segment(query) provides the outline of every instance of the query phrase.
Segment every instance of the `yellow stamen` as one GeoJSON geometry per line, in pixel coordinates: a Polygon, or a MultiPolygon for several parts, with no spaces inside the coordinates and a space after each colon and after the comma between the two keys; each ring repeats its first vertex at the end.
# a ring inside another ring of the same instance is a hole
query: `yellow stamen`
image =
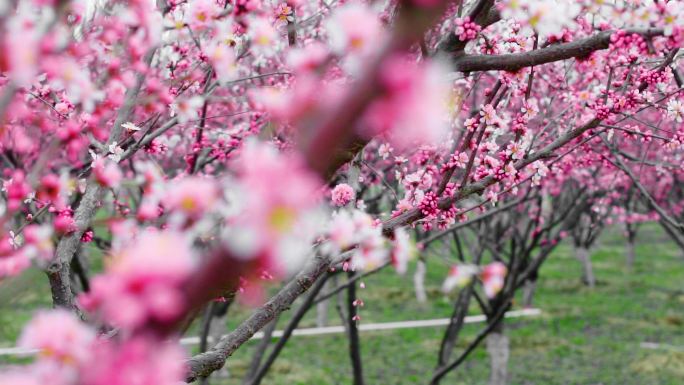
{"type": "Polygon", "coordinates": [[[283,206],[278,206],[271,211],[269,218],[269,225],[275,230],[279,232],[285,232],[291,229],[295,221],[296,217],[296,213],[293,209],[283,206]]]}

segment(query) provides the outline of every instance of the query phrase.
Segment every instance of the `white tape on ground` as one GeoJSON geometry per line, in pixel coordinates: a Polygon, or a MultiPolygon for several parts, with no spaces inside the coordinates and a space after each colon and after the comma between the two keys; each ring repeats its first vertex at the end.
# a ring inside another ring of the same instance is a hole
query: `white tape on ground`
{"type": "MultiPolygon", "coordinates": [[[[426,327],[445,326],[449,324],[449,318],[440,319],[376,323],[370,323],[366,324],[362,323],[359,326],[359,331],[369,331],[390,330],[410,328],[421,328],[426,327]]],[[[292,334],[294,336],[310,336],[344,333],[344,326],[330,326],[328,327],[295,329],[292,334]]],[[[522,310],[512,311],[506,313],[505,318],[515,318],[535,316],[542,314],[540,309],[526,309],[522,310]]],[[[487,318],[483,315],[478,315],[474,316],[466,316],[464,322],[468,324],[485,322],[487,318]]],[[[186,345],[195,345],[199,343],[199,337],[187,337],[181,339],[181,344],[186,345]]],[[[272,338],[280,338],[283,334],[283,330],[277,330],[272,333],[272,338]]],[[[263,339],[263,332],[257,332],[251,339],[263,339]]]]}
{"type": "MultiPolygon", "coordinates": [[[[377,323],[370,323],[366,324],[362,323],[358,326],[360,331],[372,331],[391,330],[411,328],[423,328],[428,327],[445,326],[449,324],[449,318],[439,319],[377,323]]],[[[294,336],[310,336],[345,333],[344,326],[330,326],[328,327],[295,329],[292,334],[294,336]]],[[[9,348],[0,348],[0,356],[4,355],[23,356],[36,354],[39,350],[14,347],[9,348]]],[[[512,311],[506,313],[505,318],[515,318],[535,316],[542,314],[540,309],[526,309],[522,310],[512,311]]],[[[467,316],[464,321],[466,324],[486,322],[486,317],[483,315],[477,315],[475,316],[467,316]]],[[[198,336],[182,338],[180,341],[182,345],[194,345],[199,344],[200,338],[198,336]]],[[[283,336],[283,330],[277,330],[272,333],[272,338],[278,338],[283,336]]],[[[263,332],[257,332],[251,339],[262,339],[264,335],[263,332]]]]}
{"type": "Polygon", "coordinates": [[[661,350],[665,350],[677,352],[684,352],[684,346],[679,346],[649,342],[642,342],[639,347],[646,349],[661,350]]]}

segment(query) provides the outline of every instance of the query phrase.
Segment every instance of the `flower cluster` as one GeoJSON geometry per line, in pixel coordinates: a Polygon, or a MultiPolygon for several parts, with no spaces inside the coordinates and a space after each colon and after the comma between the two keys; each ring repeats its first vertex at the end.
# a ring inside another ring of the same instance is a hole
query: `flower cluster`
{"type": "Polygon", "coordinates": [[[38,350],[38,357],[29,368],[13,369],[0,375],[0,382],[10,384],[39,384],[50,383],[62,385],[102,385],[106,384],[115,385],[153,383],[163,385],[177,384],[183,377],[185,370],[183,362],[184,352],[172,342],[161,342],[150,336],[139,336],[122,342],[114,339],[97,338],[95,330],[83,323],[72,314],[64,310],[53,310],[48,312],[40,312],[27,324],[19,339],[19,347],[38,350]]]}
{"type": "Polygon", "coordinates": [[[196,261],[188,241],[183,234],[171,231],[150,232],[141,233],[128,247],[116,251],[109,257],[105,274],[94,277],[91,290],[79,296],[79,302],[84,309],[97,314],[101,320],[105,320],[113,325],[131,330],[150,322],[165,322],[175,319],[186,309],[185,299],[182,290],[182,286],[194,268],[196,261]]]}
{"type": "Polygon", "coordinates": [[[234,186],[232,196],[236,213],[228,218],[224,238],[231,249],[242,259],[262,258],[265,268],[279,276],[293,274],[306,259],[308,246],[318,235],[323,214],[321,208],[322,189],[316,176],[306,169],[302,159],[293,154],[280,154],[275,147],[263,143],[253,142],[246,145],[236,167],[239,183],[234,186]]]}
{"type": "Polygon", "coordinates": [[[463,41],[467,41],[475,39],[482,28],[477,24],[471,21],[469,17],[464,18],[456,18],[454,22],[456,26],[454,33],[458,36],[459,40],[463,41]]]}
{"type": "Polygon", "coordinates": [[[446,279],[443,284],[443,292],[449,292],[458,287],[462,287],[470,283],[475,276],[481,280],[486,296],[493,299],[502,289],[504,285],[507,272],[506,266],[500,262],[494,262],[482,267],[468,264],[464,264],[452,266],[446,279]]]}
{"type": "Polygon", "coordinates": [[[355,199],[355,193],[353,188],[347,184],[343,183],[338,185],[333,189],[331,193],[331,197],[333,205],[340,207],[346,205],[351,202],[355,199]]]}

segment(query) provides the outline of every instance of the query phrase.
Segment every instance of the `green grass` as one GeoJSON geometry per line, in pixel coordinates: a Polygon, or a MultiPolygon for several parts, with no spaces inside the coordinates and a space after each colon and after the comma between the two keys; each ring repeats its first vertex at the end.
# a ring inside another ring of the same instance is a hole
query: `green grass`
{"type": "MultiPolygon", "coordinates": [[[[649,384],[678,385],[684,383],[684,353],[664,350],[648,350],[640,347],[641,342],[657,342],[684,347],[684,261],[679,250],[654,226],[647,226],[641,232],[637,246],[637,259],[632,273],[626,269],[623,239],[617,231],[608,231],[592,254],[598,285],[593,290],[583,286],[580,279],[581,267],[568,246],[562,245],[543,266],[534,303],[545,312],[539,317],[506,321],[506,332],[511,339],[510,384],[530,385],[649,384]]],[[[425,328],[362,333],[362,352],[367,384],[426,384],[434,367],[443,328],[425,328]]],[[[365,279],[366,289],[359,291],[366,304],[361,313],[363,322],[378,322],[449,317],[452,302],[438,291],[445,273],[443,266],[428,261],[428,279],[429,303],[423,307],[415,302],[410,274],[402,278],[389,271],[365,279]]],[[[276,385],[295,384],[349,384],[351,375],[346,340],[343,335],[312,337],[293,337],[263,383],[276,385]]],[[[480,346],[463,365],[445,378],[444,384],[487,384],[489,371],[486,350],[480,346]]],[[[229,359],[227,366],[230,377],[212,382],[223,385],[239,384],[251,358],[256,342],[250,342],[229,359]]],[[[456,354],[475,336],[482,324],[467,325],[456,354]]],[[[248,313],[241,308],[234,311],[230,325],[234,325],[248,313]]],[[[301,327],[315,326],[313,314],[308,314],[301,327]]],[[[331,310],[330,323],[340,324],[338,314],[331,310]]],[[[474,306],[470,313],[479,313],[474,306]]]]}
{"type": "MultiPolygon", "coordinates": [[[[639,346],[642,341],[655,342],[684,347],[684,257],[656,226],[643,227],[638,239],[636,264],[631,272],[626,269],[623,239],[617,230],[608,231],[592,254],[598,284],[595,289],[587,289],[580,281],[581,267],[566,244],[558,248],[542,268],[534,305],[544,311],[543,316],[506,321],[506,332],[511,340],[510,385],[587,385],[591,384],[676,385],[684,383],[684,353],[665,350],[647,350],[639,346]]],[[[426,384],[435,363],[443,328],[423,328],[361,333],[366,384],[426,384]]],[[[414,300],[411,272],[403,278],[388,270],[365,279],[366,289],[359,289],[359,296],[366,302],[361,312],[362,322],[381,322],[448,317],[451,311],[451,299],[438,292],[446,269],[433,258],[428,260],[427,288],[429,293],[429,304],[421,305],[414,300]]],[[[267,385],[315,384],[320,385],[349,384],[351,375],[346,338],[342,335],[293,337],[263,383],[267,385]]],[[[37,306],[49,306],[49,290],[44,276],[38,273],[22,281],[29,294],[11,295],[11,305],[7,305],[5,294],[0,309],[0,345],[11,346],[21,327],[37,306]]],[[[489,372],[486,351],[480,346],[462,366],[445,378],[444,384],[486,384],[489,372]]],[[[253,340],[241,348],[227,363],[228,378],[217,378],[211,382],[218,385],[239,385],[257,343],[253,340]]],[[[238,305],[229,312],[228,328],[233,327],[250,314],[250,308],[238,305]]],[[[467,325],[455,353],[459,354],[483,325],[467,325]]],[[[315,326],[314,314],[307,314],[300,327],[315,326]]],[[[329,320],[331,324],[339,324],[339,317],[331,305],[329,320]]],[[[285,326],[290,313],[285,313],[277,328],[285,326]]],[[[470,313],[479,313],[474,306],[470,313]]]]}

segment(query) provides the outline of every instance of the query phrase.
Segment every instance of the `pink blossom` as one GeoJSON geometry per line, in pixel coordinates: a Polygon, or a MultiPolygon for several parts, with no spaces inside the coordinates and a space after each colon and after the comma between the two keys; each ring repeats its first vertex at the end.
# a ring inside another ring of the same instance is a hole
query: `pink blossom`
{"type": "Polygon", "coordinates": [[[340,211],[334,215],[329,225],[329,235],[331,242],[338,248],[334,251],[343,250],[353,245],[356,240],[357,232],[356,234],[357,227],[348,211],[340,211]]]}
{"type": "Polygon", "coordinates": [[[449,271],[448,275],[443,284],[442,289],[445,293],[451,291],[457,287],[462,287],[468,284],[476,274],[477,274],[478,270],[477,266],[466,264],[462,264],[460,265],[456,265],[451,267],[449,271]]]}
{"type": "Polygon", "coordinates": [[[533,162],[531,166],[535,170],[532,179],[533,184],[538,185],[541,183],[542,178],[546,177],[549,171],[548,167],[541,161],[538,160],[538,161],[533,162]]]}
{"type": "Polygon", "coordinates": [[[320,230],[320,220],[321,186],[318,178],[306,169],[302,159],[294,154],[280,154],[273,146],[257,142],[251,142],[246,144],[236,170],[240,179],[239,190],[235,194],[241,196],[238,207],[239,213],[234,220],[235,224],[227,233],[228,242],[236,253],[243,258],[251,259],[261,255],[266,257],[264,262],[274,274],[279,276],[289,274],[297,270],[306,256],[309,243],[315,238],[320,230]]]}
{"type": "Polygon", "coordinates": [[[178,316],[185,306],[181,285],[195,266],[194,256],[186,237],[173,231],[155,232],[148,231],[143,233],[130,245],[112,255],[105,274],[97,276],[92,280],[91,291],[79,296],[79,301],[86,310],[98,313],[104,319],[119,327],[134,329],[150,319],[163,322],[178,316]]]}
{"type": "Polygon", "coordinates": [[[341,183],[336,186],[332,191],[331,196],[332,201],[334,205],[339,207],[344,206],[355,199],[355,192],[351,186],[345,183],[341,183]]]}
{"type": "Polygon", "coordinates": [[[53,225],[57,233],[62,234],[68,234],[73,232],[77,230],[77,226],[75,221],[72,215],[66,212],[57,215],[54,220],[53,225]]]}
{"type": "Polygon", "coordinates": [[[20,206],[27,195],[30,193],[31,189],[30,185],[26,181],[24,172],[20,170],[17,170],[12,173],[12,178],[8,181],[4,182],[4,189],[7,195],[7,208],[12,211],[17,210],[20,206]]]}
{"type": "Polygon", "coordinates": [[[40,57],[40,51],[39,47],[40,37],[39,32],[34,22],[29,19],[30,9],[23,8],[17,17],[11,18],[9,25],[8,32],[5,36],[5,44],[0,44],[3,49],[3,55],[9,54],[8,62],[10,75],[17,84],[22,85],[28,84],[32,81],[38,70],[38,65],[40,57]],[[23,36],[17,40],[16,36],[23,36]]]}
{"type": "Polygon", "coordinates": [[[251,41],[251,50],[257,55],[268,57],[276,54],[279,37],[277,32],[271,23],[266,18],[255,18],[250,21],[249,28],[249,34],[251,41]]]}
{"type": "Polygon", "coordinates": [[[667,113],[668,117],[677,122],[680,123],[684,122],[684,102],[674,99],[670,99],[667,104],[667,113]]]}
{"type": "MultiPolygon", "coordinates": [[[[30,266],[30,257],[26,254],[20,251],[15,251],[17,252],[12,252],[0,254],[0,278],[4,277],[8,277],[15,276],[19,274],[30,266]]],[[[0,242],[9,242],[8,238],[1,238],[0,242]]]]}
{"type": "Polygon", "coordinates": [[[277,5],[275,12],[275,21],[278,26],[283,26],[288,24],[294,22],[294,10],[288,3],[284,2],[277,5]]]}
{"type": "Polygon", "coordinates": [[[503,288],[507,271],[506,266],[500,262],[494,262],[484,267],[481,276],[485,293],[489,298],[493,298],[503,288]]]}
{"type": "Polygon", "coordinates": [[[335,214],[328,230],[330,242],[326,247],[327,252],[334,254],[338,254],[342,251],[355,245],[355,248],[350,259],[350,267],[354,270],[369,270],[378,267],[389,260],[390,254],[386,243],[382,234],[382,228],[374,223],[373,219],[369,215],[358,210],[351,212],[344,210],[335,214]]]}
{"type": "Polygon", "coordinates": [[[214,0],[190,0],[188,10],[186,14],[186,23],[192,28],[198,30],[204,30],[210,26],[220,11],[220,9],[214,0]]]}
{"type": "Polygon", "coordinates": [[[98,158],[92,163],[93,172],[95,179],[101,186],[109,188],[114,188],[118,187],[123,175],[118,165],[114,162],[108,159],[98,158]]]}
{"type": "Polygon", "coordinates": [[[480,31],[481,27],[470,19],[470,17],[463,18],[458,18],[455,20],[456,28],[455,33],[461,41],[467,41],[475,39],[480,31]]]}
{"type": "Polygon", "coordinates": [[[199,110],[202,106],[204,102],[203,98],[200,96],[194,96],[190,98],[174,102],[171,106],[173,113],[177,116],[179,123],[186,123],[189,121],[198,119],[199,115],[199,110]]]}
{"type": "Polygon", "coordinates": [[[99,344],[93,352],[93,363],[82,373],[81,384],[86,385],[177,385],[183,382],[186,367],[184,361],[185,355],[180,347],[172,342],[160,341],[152,337],[144,336],[137,336],[121,343],[111,342],[99,344]]]}
{"type": "Polygon", "coordinates": [[[27,226],[24,230],[24,234],[25,244],[22,251],[32,258],[36,258],[42,260],[50,260],[53,256],[54,247],[52,240],[53,230],[51,226],[46,224],[42,225],[37,225],[33,224],[27,226]]]}
{"type": "Polygon", "coordinates": [[[206,178],[194,177],[189,177],[181,178],[170,183],[168,190],[162,202],[167,209],[173,212],[182,213],[186,218],[196,219],[205,214],[213,205],[217,201],[218,195],[218,188],[212,180],[206,178]]]}
{"type": "Polygon", "coordinates": [[[430,62],[426,64],[411,63],[402,57],[393,57],[384,62],[385,69],[381,80],[385,86],[386,94],[372,103],[363,119],[368,127],[367,133],[374,136],[379,135],[383,136],[397,149],[404,150],[411,146],[423,144],[437,144],[444,140],[448,129],[446,103],[450,93],[450,89],[443,80],[447,69],[437,62],[430,62]]]}
{"type": "Polygon", "coordinates": [[[266,111],[275,120],[282,123],[288,123],[305,117],[323,102],[327,102],[336,100],[336,91],[338,91],[338,87],[325,84],[323,85],[318,77],[311,74],[304,74],[297,79],[290,89],[284,89],[272,87],[266,87],[250,92],[250,99],[257,109],[266,111]]]}
{"type": "Polygon", "coordinates": [[[377,47],[382,35],[382,27],[377,15],[371,8],[364,4],[355,2],[350,2],[336,9],[327,22],[326,27],[328,31],[330,41],[330,45],[333,51],[339,54],[350,52],[358,54],[365,54],[377,47]]]}
{"type": "Polygon", "coordinates": [[[394,238],[391,256],[392,264],[399,274],[405,274],[407,270],[409,261],[412,257],[415,250],[411,241],[410,236],[404,228],[398,228],[394,233],[394,238]]]}
{"type": "MultiPolygon", "coordinates": [[[[225,296],[214,288],[234,283],[240,273],[239,300],[261,305],[274,282],[300,271],[307,257],[320,274],[328,260],[346,270],[367,270],[389,264],[404,274],[415,249],[412,238],[487,214],[490,203],[522,201],[488,224],[502,223],[501,236],[510,240],[512,225],[537,240],[540,247],[552,247],[574,231],[556,218],[570,188],[588,199],[588,214],[605,226],[615,222],[658,221],[665,216],[634,200],[647,195],[676,221],[684,212],[681,187],[684,140],[684,106],[678,83],[682,65],[675,54],[684,42],[684,7],[681,1],[640,1],[501,0],[462,6],[475,20],[440,0],[412,0],[408,2],[208,0],[124,1],[0,0],[0,146],[4,201],[0,203],[0,280],[32,267],[45,268],[53,259],[57,245],[77,246],[103,255],[104,269],[93,276],[77,302],[96,326],[89,329],[67,313],[40,313],[28,326],[20,344],[43,352],[21,370],[2,371],[0,383],[72,385],[175,384],[184,379],[184,359],[169,330],[206,299],[225,296]],[[541,63],[517,59],[596,39],[604,42],[565,59],[557,55],[541,63]],[[450,50],[451,69],[434,60],[450,50]],[[635,176],[628,175],[613,164],[622,159],[635,176]],[[635,191],[637,179],[650,194],[635,191]],[[108,337],[96,340],[95,327],[108,337]],[[489,19],[498,10],[502,20],[489,19]]],[[[503,262],[480,266],[460,264],[445,272],[444,290],[470,283],[480,285],[489,298],[502,295],[508,273],[503,262]]]]}
{"type": "Polygon", "coordinates": [[[314,43],[303,48],[288,50],[287,61],[288,65],[298,72],[309,72],[318,68],[326,62],[330,54],[326,46],[320,43],[314,43]]]}
{"type": "Polygon", "coordinates": [[[230,47],[221,41],[216,40],[211,42],[203,49],[217,74],[218,79],[223,82],[227,82],[233,80],[237,77],[238,71],[234,49],[230,47]]]}
{"type": "Polygon", "coordinates": [[[37,192],[36,198],[44,202],[49,202],[58,203],[60,199],[60,193],[63,188],[60,177],[54,174],[47,174],[41,178],[40,187],[37,192]]]}
{"type": "Polygon", "coordinates": [[[54,361],[66,365],[82,365],[89,361],[92,356],[92,350],[95,339],[95,332],[83,323],[73,314],[65,310],[55,309],[55,310],[40,312],[25,326],[24,330],[19,338],[18,345],[25,348],[39,349],[41,358],[54,361]]]}
{"type": "Polygon", "coordinates": [[[80,240],[83,243],[88,243],[93,241],[94,237],[94,232],[91,230],[87,230],[83,232],[83,233],[80,240]]]}

